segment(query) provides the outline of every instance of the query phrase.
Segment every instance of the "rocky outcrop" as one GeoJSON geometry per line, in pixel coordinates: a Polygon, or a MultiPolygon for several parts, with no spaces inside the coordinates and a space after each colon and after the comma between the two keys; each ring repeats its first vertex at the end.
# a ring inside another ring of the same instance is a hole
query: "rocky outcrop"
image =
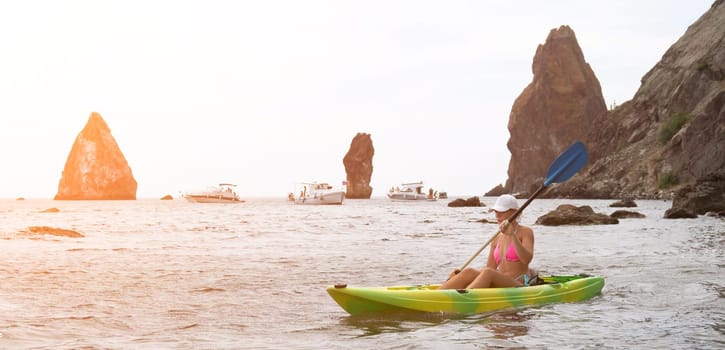
{"type": "Polygon", "coordinates": [[[39,234],[44,234],[57,236],[61,236],[75,238],[81,238],[85,236],[77,231],[57,228],[46,226],[30,226],[27,231],[22,233],[39,234]]]}
{"type": "Polygon", "coordinates": [[[355,198],[370,199],[373,190],[370,185],[373,169],[372,161],[374,154],[374,150],[370,134],[364,133],[358,133],[353,139],[351,143],[350,148],[343,160],[346,172],[347,184],[346,198],[355,198]]]}
{"type": "Polygon", "coordinates": [[[697,214],[687,209],[681,208],[671,208],[667,210],[666,211],[663,217],[667,219],[691,219],[696,218],[699,216],[697,214]]]}
{"type": "Polygon", "coordinates": [[[98,113],[92,112],[84,128],[76,138],[66,162],[55,198],[57,200],[132,200],[136,198],[137,183],[125,158],[102,117],[98,113]]]}
{"type": "Polygon", "coordinates": [[[547,226],[572,225],[590,225],[613,224],[617,224],[619,223],[618,219],[611,217],[611,216],[599,213],[595,213],[590,206],[582,206],[578,207],[571,205],[566,204],[558,206],[555,210],[540,217],[536,220],[536,224],[547,226]]]}
{"type": "Polygon", "coordinates": [[[689,27],[683,36],[669,48],[662,58],[642,79],[642,83],[634,98],[611,111],[605,117],[594,120],[587,137],[590,154],[590,166],[566,183],[558,185],[549,192],[549,196],[588,198],[672,198],[679,189],[706,177],[725,175],[725,89],[725,0],[717,0],[705,14],[689,27]]]}
{"type": "Polygon", "coordinates": [[[628,218],[644,218],[645,216],[646,215],[633,211],[621,210],[617,210],[611,214],[610,215],[611,217],[619,219],[628,218]]]}
{"type": "Polygon", "coordinates": [[[551,30],[544,44],[538,47],[532,64],[533,80],[516,100],[511,110],[508,127],[511,136],[507,145],[511,155],[508,171],[508,179],[504,187],[504,193],[528,192],[532,193],[540,186],[552,161],[574,141],[580,140],[586,143],[589,127],[595,119],[602,118],[606,113],[606,107],[599,82],[585,59],[577,41],[574,31],[569,26],[562,26],[557,29],[551,30]]]}
{"type": "Polygon", "coordinates": [[[713,174],[695,182],[694,184],[685,186],[678,190],[675,194],[672,205],[672,209],[684,209],[693,213],[702,215],[708,212],[721,212],[725,211],[725,176],[717,174],[713,174]]]}
{"type": "Polygon", "coordinates": [[[609,205],[609,207],[637,207],[637,205],[634,200],[630,199],[622,199],[624,200],[617,201],[609,205]]]}
{"type": "Polygon", "coordinates": [[[499,184],[492,189],[485,193],[484,196],[489,196],[496,197],[507,193],[502,184],[499,184]]]}
{"type": "Polygon", "coordinates": [[[485,206],[485,204],[482,204],[479,197],[475,196],[467,199],[458,198],[453,201],[448,203],[448,207],[478,207],[485,206]]]}

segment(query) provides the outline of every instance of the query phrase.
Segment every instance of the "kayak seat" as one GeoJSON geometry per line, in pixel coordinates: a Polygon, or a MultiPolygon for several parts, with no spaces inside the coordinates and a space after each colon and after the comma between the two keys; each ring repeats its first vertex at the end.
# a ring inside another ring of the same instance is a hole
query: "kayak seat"
{"type": "Polygon", "coordinates": [[[546,284],[543,280],[539,278],[539,273],[538,269],[536,269],[530,268],[528,274],[529,278],[528,279],[528,283],[525,283],[525,286],[533,286],[537,285],[546,284]]]}
{"type": "Polygon", "coordinates": [[[538,277],[538,274],[530,278],[528,286],[534,286],[538,285],[547,284],[547,283],[538,277]]]}

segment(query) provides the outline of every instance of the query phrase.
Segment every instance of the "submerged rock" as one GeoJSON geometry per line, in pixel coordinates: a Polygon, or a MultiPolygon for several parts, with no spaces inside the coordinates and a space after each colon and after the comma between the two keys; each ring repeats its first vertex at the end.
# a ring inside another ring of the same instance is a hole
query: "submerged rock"
{"type": "Polygon", "coordinates": [[[631,211],[621,210],[617,210],[611,214],[610,215],[611,217],[619,219],[624,218],[645,218],[645,215],[637,212],[631,211]]]}
{"type": "Polygon", "coordinates": [[[566,204],[558,206],[555,210],[540,217],[536,220],[536,224],[548,226],[571,225],[590,225],[613,224],[617,224],[619,223],[618,219],[611,217],[611,216],[599,213],[595,213],[590,206],[582,206],[578,207],[571,205],[566,204]]]}
{"type": "Polygon", "coordinates": [[[41,234],[45,234],[57,236],[62,236],[74,238],[80,238],[85,236],[76,231],[64,229],[45,226],[31,226],[27,228],[30,233],[41,234]]]}
{"type": "Polygon", "coordinates": [[[671,208],[667,210],[666,210],[664,215],[663,217],[667,219],[678,219],[685,218],[689,219],[693,218],[697,218],[698,216],[697,214],[687,209],[683,208],[671,208]]]}
{"type": "Polygon", "coordinates": [[[98,113],[93,112],[84,128],[77,136],[66,162],[54,200],[136,200],[137,183],[126,160],[103,118],[98,113]]]}
{"type": "Polygon", "coordinates": [[[460,198],[448,203],[448,207],[478,207],[485,206],[485,204],[482,204],[479,197],[475,196],[464,200],[464,199],[460,198]]]}
{"type": "Polygon", "coordinates": [[[634,200],[630,199],[624,199],[610,204],[610,207],[637,207],[637,205],[634,200]]]}

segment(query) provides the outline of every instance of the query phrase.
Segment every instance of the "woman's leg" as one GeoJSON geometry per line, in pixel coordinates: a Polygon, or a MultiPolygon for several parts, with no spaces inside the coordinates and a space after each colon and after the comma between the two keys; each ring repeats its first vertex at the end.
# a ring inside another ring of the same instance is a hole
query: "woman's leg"
{"type": "Polygon", "coordinates": [[[503,274],[496,270],[489,268],[484,268],[478,275],[466,288],[493,288],[510,287],[514,287],[523,286],[522,282],[503,274]]]}
{"type": "Polygon", "coordinates": [[[464,288],[479,275],[479,270],[472,268],[468,268],[452,276],[445,282],[438,288],[440,289],[462,289],[464,288]]]}

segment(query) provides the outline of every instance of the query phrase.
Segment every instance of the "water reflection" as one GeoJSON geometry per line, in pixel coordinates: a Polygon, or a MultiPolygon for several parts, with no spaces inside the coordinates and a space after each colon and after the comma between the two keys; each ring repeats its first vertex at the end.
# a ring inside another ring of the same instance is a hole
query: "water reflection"
{"type": "Polygon", "coordinates": [[[529,312],[507,312],[505,313],[496,313],[482,319],[479,322],[483,327],[492,332],[494,338],[499,339],[505,339],[505,340],[527,335],[529,331],[529,327],[525,323],[535,317],[534,314],[529,312]]]}
{"type": "Polygon", "coordinates": [[[420,330],[422,328],[435,326],[450,322],[455,326],[455,322],[461,322],[460,327],[467,328],[468,325],[482,325],[484,329],[490,332],[494,338],[505,340],[527,335],[529,331],[528,321],[534,318],[536,314],[525,310],[469,315],[460,315],[440,313],[417,313],[413,312],[401,313],[390,313],[374,315],[359,315],[343,317],[340,323],[349,328],[361,331],[357,336],[362,337],[372,336],[385,333],[401,333],[420,330]]]}
{"type": "Polygon", "coordinates": [[[400,313],[391,313],[367,315],[357,315],[344,317],[341,321],[342,325],[362,331],[359,335],[361,337],[376,335],[383,333],[399,333],[417,330],[426,327],[435,326],[456,318],[462,318],[463,316],[439,313],[406,312],[400,313]]]}

